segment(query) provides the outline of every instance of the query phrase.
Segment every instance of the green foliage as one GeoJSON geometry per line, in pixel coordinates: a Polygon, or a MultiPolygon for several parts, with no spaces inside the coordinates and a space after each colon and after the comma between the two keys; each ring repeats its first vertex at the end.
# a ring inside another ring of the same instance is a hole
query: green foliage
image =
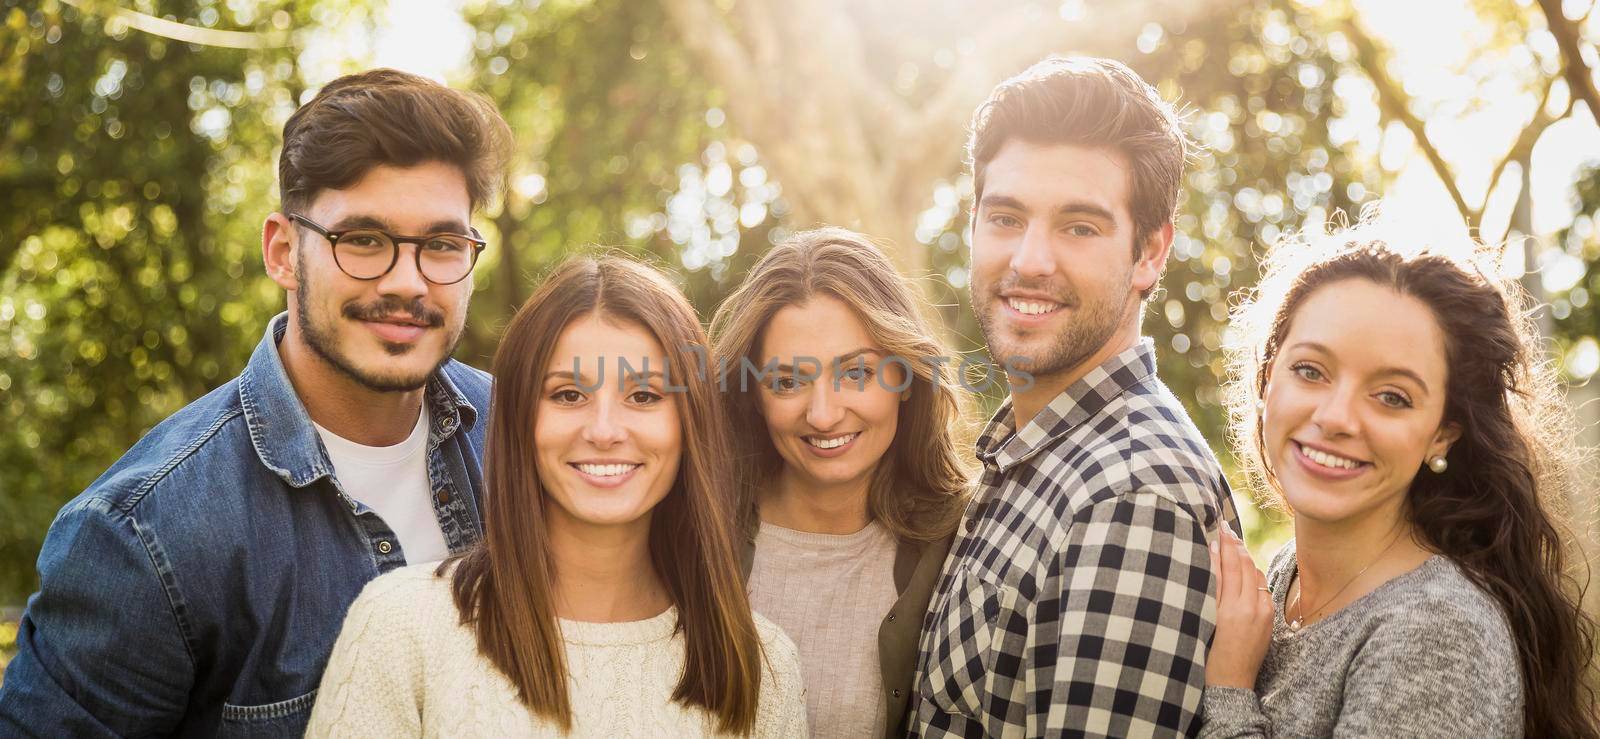
{"type": "MultiPolygon", "coordinates": [[[[108,21],[97,3],[0,0],[0,291],[0,524],[0,604],[17,603],[34,587],[33,561],[52,516],[156,422],[236,373],[284,298],[259,268],[259,224],[276,202],[273,171],[281,124],[303,94],[294,49],[241,51],[173,42],[108,21]]],[[[469,0],[463,14],[473,31],[471,63],[458,86],[488,93],[509,120],[518,141],[504,196],[479,224],[492,243],[478,269],[472,318],[458,357],[486,368],[504,323],[550,265],[574,250],[597,244],[648,258],[676,274],[706,318],[771,242],[801,224],[786,223],[782,187],[763,169],[762,152],[736,135],[724,97],[681,43],[659,4],[629,0],[469,0]]],[[[1344,4],[1251,0],[1188,27],[1149,24],[1132,52],[1121,38],[1079,51],[1121,57],[1189,109],[1189,126],[1204,148],[1191,165],[1163,288],[1150,301],[1145,328],[1159,346],[1160,371],[1229,467],[1217,389],[1229,294],[1256,280],[1255,254],[1281,233],[1358,206],[1386,183],[1384,173],[1355,147],[1353,133],[1378,124],[1348,119],[1344,101],[1366,89],[1335,15],[1344,4]]],[[[863,63],[907,100],[931,94],[959,65],[969,4],[942,0],[918,15],[875,4],[852,5],[849,13],[879,40],[863,63]]],[[[959,174],[959,142],[952,142],[948,176],[930,186],[917,236],[930,252],[939,311],[963,353],[982,356],[982,340],[967,303],[969,180],[959,174]]],[[[1559,242],[1583,274],[1551,299],[1557,346],[1574,357],[1595,346],[1600,288],[1600,175],[1589,173],[1579,189],[1584,215],[1559,242]]],[[[136,4],[144,11],[203,27],[281,31],[370,16],[363,0],[171,0],[136,4]]],[[[1500,9],[1495,45],[1519,45],[1527,14],[1500,9]]],[[[1252,510],[1242,511],[1257,543],[1284,535],[1252,510]]],[[[986,410],[999,403],[998,387],[982,398],[986,410]]]]}
{"type": "MultiPolygon", "coordinates": [[[[270,202],[270,158],[294,70],[286,54],[198,47],[139,32],[58,1],[0,0],[0,120],[7,121],[0,151],[0,343],[0,509],[0,603],[16,603],[34,587],[33,560],[55,510],[94,479],[150,426],[237,372],[282,297],[258,269],[260,203],[270,202]]],[[[212,2],[165,3],[165,10],[193,23],[218,17],[212,2]]],[[[271,5],[251,8],[263,23],[272,23],[271,5]]]]}

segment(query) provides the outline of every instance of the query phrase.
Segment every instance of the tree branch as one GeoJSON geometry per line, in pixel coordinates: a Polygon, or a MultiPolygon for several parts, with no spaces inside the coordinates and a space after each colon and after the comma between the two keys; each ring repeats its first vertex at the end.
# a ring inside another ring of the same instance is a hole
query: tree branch
{"type": "Polygon", "coordinates": [[[1546,84],[1542,95],[1535,110],[1535,117],[1522,131],[1514,144],[1496,165],[1489,178],[1487,187],[1481,205],[1475,210],[1468,226],[1475,228],[1479,225],[1497,183],[1507,166],[1514,161],[1521,163],[1525,166],[1532,149],[1547,128],[1554,123],[1570,115],[1575,106],[1576,98],[1570,98],[1565,111],[1558,116],[1551,116],[1545,111],[1553,86],[1554,80],[1550,80],[1546,84]]]}
{"type": "Polygon", "coordinates": [[[1378,93],[1381,110],[1392,120],[1398,120],[1409,130],[1449,193],[1463,219],[1471,226],[1474,222],[1474,211],[1467,203],[1448,165],[1426,134],[1425,125],[1409,108],[1409,99],[1399,84],[1389,76],[1387,69],[1387,55],[1354,17],[1345,17],[1344,24],[1347,34],[1356,50],[1358,63],[1367,73],[1378,93]]]}
{"type": "Polygon", "coordinates": [[[1600,121],[1600,92],[1596,86],[1590,69],[1583,60],[1580,47],[1582,41],[1578,25],[1563,15],[1561,0],[1537,0],[1546,18],[1547,26],[1556,40],[1563,59],[1563,74],[1571,89],[1574,98],[1581,99],[1586,103],[1592,116],[1600,121]]]}

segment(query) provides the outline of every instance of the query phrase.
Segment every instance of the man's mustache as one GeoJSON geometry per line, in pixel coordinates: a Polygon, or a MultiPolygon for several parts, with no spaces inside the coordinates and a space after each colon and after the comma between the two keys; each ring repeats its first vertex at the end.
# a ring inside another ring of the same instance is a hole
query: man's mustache
{"type": "Polygon", "coordinates": [[[1056,302],[1060,303],[1067,308],[1077,308],[1080,301],[1077,291],[1065,284],[1056,284],[1046,280],[1024,280],[1013,271],[1005,277],[990,291],[992,296],[998,298],[1000,293],[1013,290],[1021,290],[1046,295],[1056,302]]]}
{"type": "Polygon", "coordinates": [[[381,321],[399,319],[411,321],[430,328],[436,328],[444,325],[444,315],[442,311],[428,308],[419,297],[408,301],[394,296],[386,296],[378,301],[366,304],[354,303],[346,304],[342,310],[343,316],[349,319],[367,321],[381,321]]]}

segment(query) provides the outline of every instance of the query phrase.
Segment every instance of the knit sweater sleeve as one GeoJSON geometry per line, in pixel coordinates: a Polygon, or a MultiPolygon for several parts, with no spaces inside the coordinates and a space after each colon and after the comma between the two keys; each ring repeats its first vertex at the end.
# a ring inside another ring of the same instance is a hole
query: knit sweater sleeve
{"type": "Polygon", "coordinates": [[[762,680],[756,725],[752,735],[758,739],[769,737],[774,739],[809,736],[803,681],[797,647],[781,629],[757,614],[755,618],[764,653],[762,680]]]}
{"type": "Polygon", "coordinates": [[[1395,736],[1422,737],[1502,736],[1521,735],[1522,715],[1519,669],[1510,633],[1494,617],[1498,614],[1482,613],[1450,603],[1434,603],[1428,608],[1409,609],[1410,618],[1386,620],[1373,630],[1348,668],[1341,710],[1333,733],[1337,737],[1395,736]]]}
{"type": "Polygon", "coordinates": [[[1206,686],[1203,691],[1202,700],[1200,739],[1264,739],[1271,736],[1270,721],[1263,709],[1259,697],[1254,690],[1230,687],[1206,686]]]}
{"type": "Polygon", "coordinates": [[[419,736],[422,732],[421,707],[425,661],[413,616],[428,600],[418,603],[417,592],[424,584],[410,571],[398,571],[371,581],[350,607],[321,682],[316,703],[307,730],[307,737],[419,736]]]}

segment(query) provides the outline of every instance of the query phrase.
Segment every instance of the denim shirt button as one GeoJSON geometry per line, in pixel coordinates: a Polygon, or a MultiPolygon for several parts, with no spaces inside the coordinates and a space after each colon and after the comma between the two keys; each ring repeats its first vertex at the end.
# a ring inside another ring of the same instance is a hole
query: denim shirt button
{"type": "Polygon", "coordinates": [[[447,490],[441,490],[436,496],[439,504],[446,505],[451,501],[451,493],[447,490]]]}
{"type": "Polygon", "coordinates": [[[446,434],[452,433],[455,429],[457,423],[456,419],[447,417],[443,421],[441,427],[441,431],[446,434]]]}
{"type": "Polygon", "coordinates": [[[387,555],[392,551],[393,547],[389,541],[380,541],[377,546],[379,553],[387,555]]]}

